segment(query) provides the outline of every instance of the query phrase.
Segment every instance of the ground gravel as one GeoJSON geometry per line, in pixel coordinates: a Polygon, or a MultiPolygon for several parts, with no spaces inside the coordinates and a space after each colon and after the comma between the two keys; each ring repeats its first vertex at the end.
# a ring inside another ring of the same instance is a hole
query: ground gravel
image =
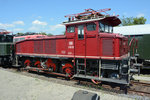
{"type": "Polygon", "coordinates": [[[72,97],[74,93],[78,90],[84,90],[96,93],[100,96],[101,100],[136,100],[134,99],[139,100],[139,98],[134,98],[129,96],[119,95],[114,95],[100,91],[101,92],[95,91],[93,91],[81,88],[64,85],[58,84],[54,82],[47,81],[39,79],[40,78],[31,77],[27,76],[12,72],[10,72],[4,69],[0,69],[0,100],[71,100],[72,97]]]}
{"type": "Polygon", "coordinates": [[[135,75],[132,77],[136,80],[149,81],[150,83],[150,76],[142,75],[139,76],[135,75]]]}

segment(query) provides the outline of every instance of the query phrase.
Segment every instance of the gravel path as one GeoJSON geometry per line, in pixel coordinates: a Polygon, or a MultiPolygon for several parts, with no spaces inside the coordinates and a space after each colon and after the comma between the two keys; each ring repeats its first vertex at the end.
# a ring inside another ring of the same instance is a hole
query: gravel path
{"type": "Polygon", "coordinates": [[[0,69],[0,100],[71,100],[72,97],[75,91],[76,92],[78,90],[85,90],[96,93],[100,96],[101,100],[135,100],[135,98],[129,98],[129,96],[119,95],[114,95],[106,93],[102,91],[93,91],[81,88],[69,86],[59,84],[52,82],[47,81],[36,78],[31,77],[22,75],[17,73],[10,72],[4,69],[0,69]]]}
{"type": "Polygon", "coordinates": [[[139,76],[134,75],[133,78],[137,79],[136,80],[149,81],[150,83],[150,77],[146,76],[143,75],[139,76]]]}

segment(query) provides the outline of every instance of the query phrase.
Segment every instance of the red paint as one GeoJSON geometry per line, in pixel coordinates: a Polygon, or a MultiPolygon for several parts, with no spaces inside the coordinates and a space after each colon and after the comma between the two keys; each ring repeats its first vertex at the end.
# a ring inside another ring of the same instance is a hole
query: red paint
{"type": "Polygon", "coordinates": [[[73,67],[70,63],[66,63],[62,68],[62,70],[65,70],[67,68],[73,69],[73,67]]]}
{"type": "MultiPolygon", "coordinates": [[[[47,56],[56,55],[54,56],[64,55],[65,57],[69,57],[82,58],[82,56],[87,56],[88,59],[88,56],[97,56],[100,58],[104,56],[107,57],[120,57],[125,54],[127,54],[127,52],[128,46],[126,45],[125,44],[123,48],[122,45],[123,42],[121,42],[124,37],[119,37],[119,34],[116,38],[114,34],[106,33],[99,33],[100,36],[98,38],[94,35],[87,35],[86,39],[78,40],[77,36],[74,38],[70,38],[68,33],[68,38],[59,38],[59,36],[55,36],[54,38],[36,39],[32,39],[26,40],[19,42],[16,43],[16,53],[23,54],[23,55],[30,54],[38,54],[40,55],[47,54],[47,56]],[[114,54],[104,54],[104,50],[107,53],[107,51],[112,51],[113,53],[114,54]],[[51,40],[55,40],[57,42],[52,45],[51,45],[51,40]],[[106,41],[109,42],[110,45],[107,45],[106,41]],[[124,49],[126,51],[121,51],[124,49]],[[47,43],[44,42],[47,41],[47,43]],[[112,43],[110,42],[111,40],[112,42],[112,43]],[[109,50],[110,48],[111,50],[109,50]],[[54,47],[55,46],[55,49],[54,47]],[[77,56],[79,57],[76,57],[77,56]]],[[[127,43],[126,40],[125,43],[127,43]]],[[[97,57],[94,58],[97,59],[97,57]]],[[[114,58],[109,58],[112,59],[114,58]]]]}
{"type": "Polygon", "coordinates": [[[113,60],[116,59],[116,60],[124,58],[128,52],[127,38],[119,34],[111,33],[104,33],[100,32],[99,27],[99,22],[100,20],[104,22],[113,26],[114,26],[118,25],[120,21],[117,17],[113,16],[102,19],[94,20],[90,21],[90,20],[81,22],[73,23],[69,22],[66,24],[66,28],[70,26],[74,26],[75,27],[75,31],[71,33],[67,32],[67,28],[66,31],[66,35],[61,35],[48,37],[38,38],[29,39],[21,41],[16,43],[16,54],[27,55],[25,56],[31,55],[36,56],[36,55],[40,56],[59,57],[63,57],[75,59],[76,58],[81,58],[100,59],[109,59],[113,60]],[[78,27],[79,25],[83,25],[84,33],[84,37],[83,39],[79,39],[78,36],[78,27]],[[96,24],[96,30],[92,31],[88,31],[86,26],[92,23],[96,24]],[[115,22],[116,19],[119,22],[115,22]],[[125,44],[127,45],[122,45],[125,44]]]}
{"type": "Polygon", "coordinates": [[[39,68],[41,68],[41,62],[39,61],[37,61],[33,64],[39,68]]]}
{"type": "Polygon", "coordinates": [[[28,58],[26,61],[25,59],[24,65],[29,66],[30,66],[31,62],[28,58]]]}
{"type": "Polygon", "coordinates": [[[57,64],[53,63],[51,59],[48,59],[46,63],[46,64],[48,68],[52,67],[54,72],[56,69],[56,65],[57,64]]]}
{"type": "Polygon", "coordinates": [[[68,74],[68,77],[71,77],[73,75],[73,71],[74,69],[72,64],[68,63],[67,63],[62,67],[62,71],[66,74],[68,74]]]}

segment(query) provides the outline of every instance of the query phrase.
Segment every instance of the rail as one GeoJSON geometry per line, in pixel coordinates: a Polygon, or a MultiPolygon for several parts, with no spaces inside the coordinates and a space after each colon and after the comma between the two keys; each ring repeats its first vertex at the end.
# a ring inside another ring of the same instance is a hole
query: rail
{"type": "Polygon", "coordinates": [[[134,38],[136,37],[132,38],[129,44],[129,52],[130,52],[132,48],[132,56],[134,56],[134,51],[136,48],[136,54],[137,52],[138,44],[138,40],[136,39],[134,38]]]}

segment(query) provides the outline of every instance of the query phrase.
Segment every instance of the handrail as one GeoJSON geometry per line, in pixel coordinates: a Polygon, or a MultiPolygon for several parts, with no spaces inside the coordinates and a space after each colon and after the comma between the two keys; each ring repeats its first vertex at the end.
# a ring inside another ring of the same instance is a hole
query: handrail
{"type": "Polygon", "coordinates": [[[133,53],[132,51],[132,56],[134,56],[134,50],[135,48],[137,53],[138,44],[138,40],[136,39],[134,38],[136,37],[132,38],[129,44],[129,50],[130,52],[132,48],[133,53]]]}

